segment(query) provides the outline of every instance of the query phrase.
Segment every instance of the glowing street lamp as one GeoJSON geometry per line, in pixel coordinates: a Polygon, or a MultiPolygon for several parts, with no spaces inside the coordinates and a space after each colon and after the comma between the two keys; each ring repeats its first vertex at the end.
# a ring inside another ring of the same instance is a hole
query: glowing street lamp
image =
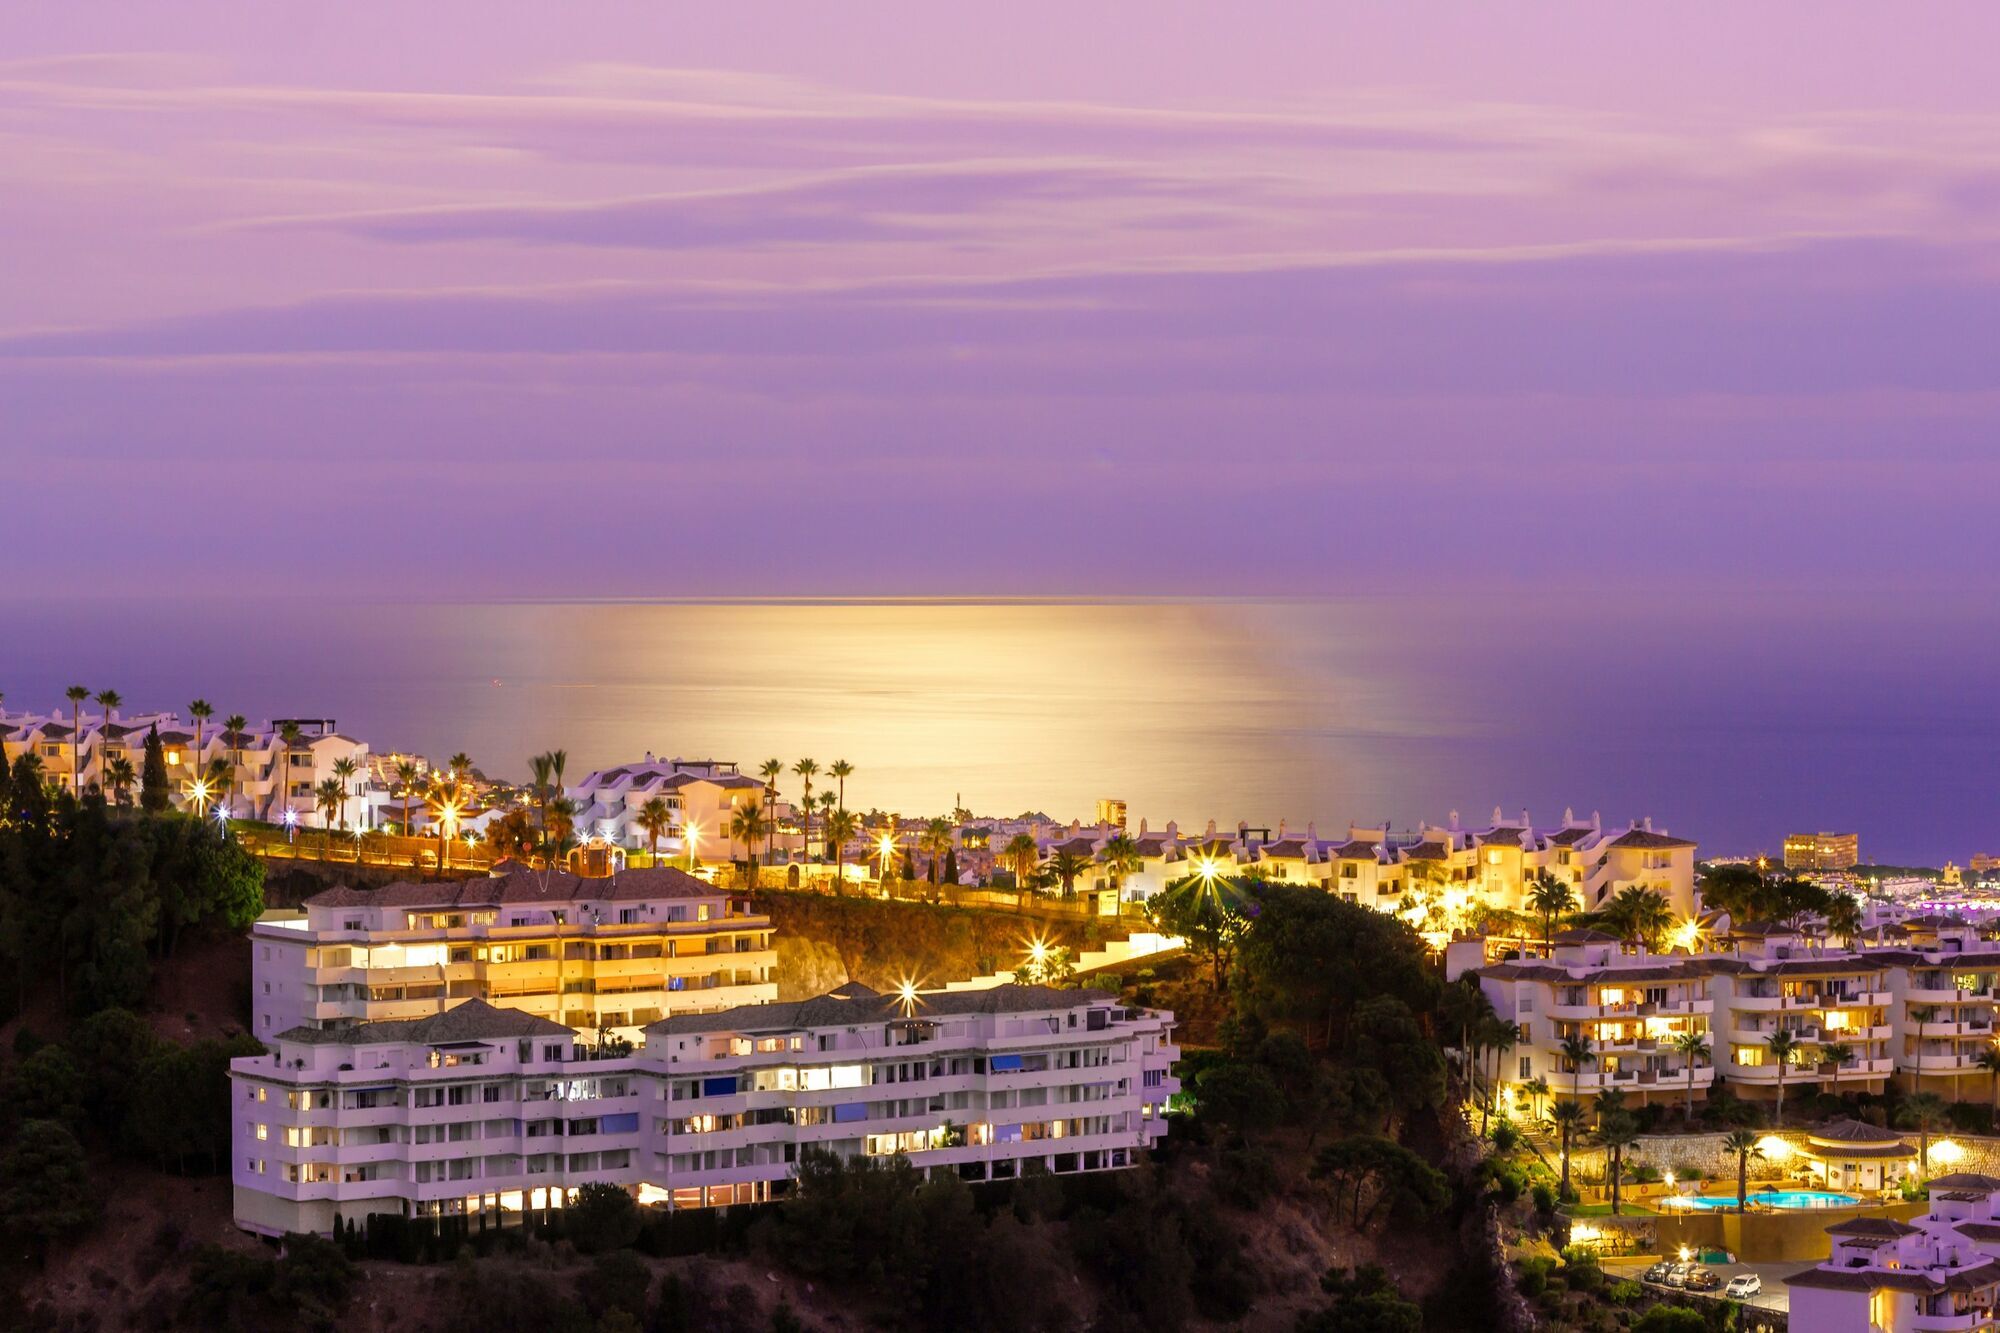
{"type": "Polygon", "coordinates": [[[892,834],[884,833],[878,841],[877,847],[880,863],[879,880],[885,883],[889,877],[889,868],[895,854],[895,841],[892,834]]]}
{"type": "Polygon", "coordinates": [[[190,794],[196,806],[198,815],[206,815],[209,792],[208,782],[204,779],[198,779],[191,785],[190,794]]]}
{"type": "Polygon", "coordinates": [[[700,828],[699,823],[691,819],[686,822],[684,830],[684,840],[687,848],[688,864],[688,869],[691,874],[695,868],[697,849],[700,836],[700,828]]]}
{"type": "Polygon", "coordinates": [[[281,821],[286,831],[288,844],[295,841],[295,833],[298,823],[298,816],[295,807],[287,805],[283,812],[281,821]]]}
{"type": "Polygon", "coordinates": [[[904,1018],[912,1018],[919,1002],[918,982],[906,976],[897,984],[897,998],[904,1018]]]}

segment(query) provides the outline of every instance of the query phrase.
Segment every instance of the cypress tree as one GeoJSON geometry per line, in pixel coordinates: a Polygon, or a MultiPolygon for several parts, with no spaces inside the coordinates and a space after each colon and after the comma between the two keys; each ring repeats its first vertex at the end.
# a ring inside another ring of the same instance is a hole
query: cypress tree
{"type": "Polygon", "coordinates": [[[959,882],[960,875],[955,846],[947,850],[944,865],[944,880],[946,884],[956,886],[959,882]]]}
{"type": "Polygon", "coordinates": [[[145,745],[140,802],[143,809],[150,813],[164,813],[170,806],[170,779],[162,745],[155,727],[150,729],[145,745]]]}

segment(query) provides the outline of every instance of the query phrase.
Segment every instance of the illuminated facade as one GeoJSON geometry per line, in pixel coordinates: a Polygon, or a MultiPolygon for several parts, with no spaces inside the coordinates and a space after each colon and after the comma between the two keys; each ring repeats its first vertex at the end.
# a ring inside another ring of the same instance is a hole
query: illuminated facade
{"type": "Polygon", "coordinates": [[[1819,1333],[1943,1333],[1947,1330],[1989,1333],[2000,1324],[2000,1193],[2000,1178],[1955,1172],[1929,1181],[1931,1207],[1927,1214],[1905,1222],[1883,1217],[1854,1218],[1829,1227],[1831,1251],[1829,1259],[1787,1279],[1791,1326],[1819,1333]]]}
{"type": "Polygon", "coordinates": [[[269,912],[252,930],[254,1031],[261,1040],[295,1028],[317,1029],[432,1016],[475,997],[581,1030],[611,1029],[633,1039],[640,1027],[671,1014],[761,1003],[777,998],[770,918],[749,911],[745,900],[671,867],[630,870],[602,879],[515,867],[507,874],[466,880],[395,884],[372,890],[335,888],[307,898],[300,913],[269,912]]]}
{"type": "Polygon", "coordinates": [[[904,1155],[916,1167],[977,1181],[1130,1167],[1166,1130],[1162,1112],[1176,1088],[1171,1013],[1126,1008],[1105,992],[1007,985],[989,990],[885,996],[855,985],[808,1001],[670,1018],[647,1028],[639,1050],[599,1060],[559,1023],[471,1000],[424,1020],[372,1023],[342,1030],[294,1029],[274,1036],[269,1054],[232,1061],[233,1174],[237,1225],[262,1234],[331,1230],[336,1219],[488,1213],[495,1218],[562,1205],[570,1191],[593,1180],[625,1187],[642,1201],[681,1209],[767,1199],[787,1192],[800,1153],[814,1147],[848,1157],[904,1155]]]}
{"type": "Polygon", "coordinates": [[[1783,860],[1786,869],[1829,870],[1844,870],[1859,864],[1858,833],[1821,833],[1811,834],[1790,834],[1783,841],[1783,860]]]}
{"type": "MultiPolygon", "coordinates": [[[[767,788],[761,780],[741,774],[736,763],[709,759],[658,759],[648,753],[643,760],[593,772],[565,789],[577,806],[574,824],[581,839],[600,839],[630,850],[650,849],[653,837],[639,822],[642,811],[653,798],[663,801],[670,823],[658,842],[662,857],[688,854],[688,829],[693,827],[696,857],[721,862],[746,854],[740,843],[732,848],[728,830],[734,810],[744,804],[768,805],[767,788]]],[[[800,845],[794,810],[780,802],[769,847],[760,839],[758,851],[786,853],[800,845]]]]}

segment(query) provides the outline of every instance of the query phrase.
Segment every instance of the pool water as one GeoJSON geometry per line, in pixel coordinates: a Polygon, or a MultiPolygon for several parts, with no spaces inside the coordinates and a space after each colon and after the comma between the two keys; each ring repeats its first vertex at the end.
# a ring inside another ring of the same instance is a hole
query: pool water
{"type": "MultiPolygon", "coordinates": [[[[1810,1190],[1789,1190],[1785,1191],[1755,1191],[1748,1196],[1751,1203],[1764,1205],[1783,1210],[1808,1210],[1847,1207],[1859,1203],[1857,1196],[1833,1192],[1810,1190]]],[[[1727,1195],[1683,1196],[1663,1201],[1670,1207],[1709,1210],[1736,1207],[1736,1194],[1727,1195]]]]}

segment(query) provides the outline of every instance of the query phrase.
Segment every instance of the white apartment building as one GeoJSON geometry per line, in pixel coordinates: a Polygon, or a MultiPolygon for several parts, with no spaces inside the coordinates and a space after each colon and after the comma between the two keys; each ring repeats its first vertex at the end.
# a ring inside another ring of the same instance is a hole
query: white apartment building
{"type": "Polygon", "coordinates": [[[1931,1211],[1906,1223],[1888,1218],[1856,1218],[1827,1227],[1832,1249],[1828,1259],[1787,1279],[1791,1327],[1816,1333],[1990,1333],[2000,1326],[2000,1179],[1978,1174],[1947,1174],[1930,1180],[1931,1211]]]}
{"type": "Polygon", "coordinates": [[[1010,985],[979,991],[886,996],[853,984],[812,1000],[669,1018],[648,1027],[637,1052],[598,1060],[561,1024],[473,999],[423,1020],[376,1022],[343,1029],[296,1028],[275,1035],[268,1054],[232,1061],[233,1177],[237,1225],[260,1234],[331,1230],[337,1219],[488,1213],[497,1219],[563,1204],[571,1190],[595,1180],[628,1187],[641,1201],[678,1209],[767,1200],[787,1193],[799,1154],[814,1147],[849,1157],[903,1155],[919,1168],[979,1180],[1125,1168],[1165,1133],[1164,1109],[1177,1087],[1171,1013],[1125,1008],[1105,992],[1010,985]]]}
{"type": "MultiPolygon", "coordinates": [[[[739,773],[737,763],[707,759],[657,759],[649,752],[642,761],[595,771],[565,789],[577,806],[575,825],[579,839],[597,839],[631,850],[651,848],[651,836],[638,822],[641,811],[654,797],[664,801],[671,823],[659,842],[661,855],[686,855],[688,829],[694,830],[696,856],[722,862],[732,858],[729,824],[737,806],[752,802],[767,806],[767,789],[760,779],[739,773]]],[[[792,816],[782,801],[776,815],[781,822],[792,816]]],[[[788,838],[778,833],[775,847],[787,851],[788,838]]]]}
{"type": "MultiPolygon", "coordinates": [[[[323,815],[316,799],[320,782],[337,777],[336,763],[351,760],[356,770],[343,784],[352,796],[346,814],[351,827],[360,827],[369,789],[368,744],[338,732],[332,719],[293,719],[299,729],[298,740],[288,744],[282,736],[283,719],[236,732],[212,724],[199,727],[171,712],[122,716],[117,712],[93,714],[85,709],[79,722],[74,714],[0,714],[0,748],[9,763],[30,750],[40,760],[45,780],[63,788],[111,790],[108,777],[112,764],[122,758],[141,774],[148,733],[158,730],[176,806],[190,805],[211,763],[221,760],[231,777],[225,789],[207,794],[210,806],[220,800],[232,815],[282,822],[288,809],[294,822],[308,827],[339,821],[339,814],[323,815]]],[[[137,800],[136,780],[130,798],[137,800]]]]}
{"type": "Polygon", "coordinates": [[[299,912],[269,912],[252,927],[254,1034],[267,1042],[281,1032],[431,1017],[474,997],[579,1030],[609,1029],[633,1041],[641,1028],[668,1015],[775,1000],[773,933],[769,917],[750,912],[746,900],[670,866],[626,871],[602,879],[504,864],[505,873],[476,879],[393,884],[374,889],[333,888],[308,898],[299,912]]]}

